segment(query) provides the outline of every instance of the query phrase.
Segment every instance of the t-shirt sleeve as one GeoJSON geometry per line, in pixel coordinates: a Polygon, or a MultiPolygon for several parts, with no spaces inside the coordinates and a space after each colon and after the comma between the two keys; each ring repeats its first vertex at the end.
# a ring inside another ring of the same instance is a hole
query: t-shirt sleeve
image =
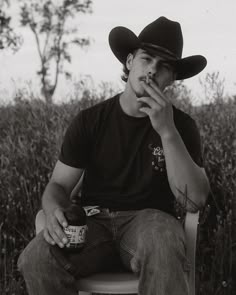
{"type": "Polygon", "coordinates": [[[86,168],[88,162],[90,150],[90,145],[91,147],[89,136],[87,130],[88,126],[85,123],[83,115],[83,111],[81,111],[73,120],[69,126],[65,134],[60,153],[59,158],[60,161],[69,166],[77,168],[86,168]]]}
{"type": "Polygon", "coordinates": [[[185,124],[184,128],[184,132],[182,132],[182,137],[186,147],[190,155],[194,161],[198,166],[203,167],[203,163],[202,150],[200,133],[196,123],[193,119],[189,119],[185,124]]]}

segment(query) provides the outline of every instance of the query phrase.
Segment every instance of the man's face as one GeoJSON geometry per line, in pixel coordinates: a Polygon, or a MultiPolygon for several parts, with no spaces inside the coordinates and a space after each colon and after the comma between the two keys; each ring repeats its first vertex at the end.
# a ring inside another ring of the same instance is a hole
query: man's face
{"type": "Polygon", "coordinates": [[[162,57],[155,55],[155,56],[142,49],[138,49],[134,54],[128,54],[127,61],[126,65],[129,71],[128,83],[129,83],[131,88],[138,98],[147,95],[144,90],[141,84],[141,80],[147,81],[147,76],[151,77],[160,89],[162,91],[173,82],[174,78],[174,74],[172,66],[168,62],[167,60],[162,57]]]}

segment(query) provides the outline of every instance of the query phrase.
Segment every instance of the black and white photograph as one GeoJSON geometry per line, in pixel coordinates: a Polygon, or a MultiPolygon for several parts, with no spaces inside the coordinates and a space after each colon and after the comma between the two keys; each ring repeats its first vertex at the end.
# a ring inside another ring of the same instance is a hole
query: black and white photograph
{"type": "Polygon", "coordinates": [[[236,295],[236,67],[235,0],[146,0],[0,0],[0,260],[0,295],[96,295],[101,294],[162,295],[236,295]]]}

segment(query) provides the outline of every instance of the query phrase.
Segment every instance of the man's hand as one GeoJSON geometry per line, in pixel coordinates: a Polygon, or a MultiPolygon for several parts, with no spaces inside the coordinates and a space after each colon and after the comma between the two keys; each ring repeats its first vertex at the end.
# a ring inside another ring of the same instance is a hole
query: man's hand
{"type": "Polygon", "coordinates": [[[46,215],[46,222],[44,230],[44,237],[47,242],[52,245],[58,244],[57,245],[61,248],[65,247],[63,246],[68,243],[68,240],[65,233],[64,234],[63,228],[66,228],[68,225],[62,209],[60,208],[56,208],[51,212],[47,212],[46,215]]]}
{"type": "Polygon", "coordinates": [[[155,82],[152,80],[148,83],[144,82],[146,81],[141,81],[142,85],[145,90],[150,96],[145,97],[141,97],[136,100],[146,103],[150,107],[141,107],[140,110],[148,115],[153,127],[160,136],[167,136],[171,134],[176,131],[176,130],[173,118],[173,110],[172,105],[169,99],[164,95],[155,82]]]}

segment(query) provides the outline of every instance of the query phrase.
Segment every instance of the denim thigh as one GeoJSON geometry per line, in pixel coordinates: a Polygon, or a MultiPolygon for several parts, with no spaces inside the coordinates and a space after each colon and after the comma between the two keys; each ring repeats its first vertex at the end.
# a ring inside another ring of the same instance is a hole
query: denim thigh
{"type": "Polygon", "coordinates": [[[148,252],[152,254],[160,245],[160,251],[165,250],[170,244],[174,245],[179,253],[178,255],[183,266],[186,271],[189,271],[189,262],[186,256],[186,239],[184,230],[182,225],[176,218],[169,214],[156,209],[145,209],[143,210],[135,211],[132,218],[129,222],[122,226],[120,230],[120,236],[119,240],[120,248],[120,255],[122,262],[126,268],[137,273],[140,270],[138,265],[148,252]]]}

